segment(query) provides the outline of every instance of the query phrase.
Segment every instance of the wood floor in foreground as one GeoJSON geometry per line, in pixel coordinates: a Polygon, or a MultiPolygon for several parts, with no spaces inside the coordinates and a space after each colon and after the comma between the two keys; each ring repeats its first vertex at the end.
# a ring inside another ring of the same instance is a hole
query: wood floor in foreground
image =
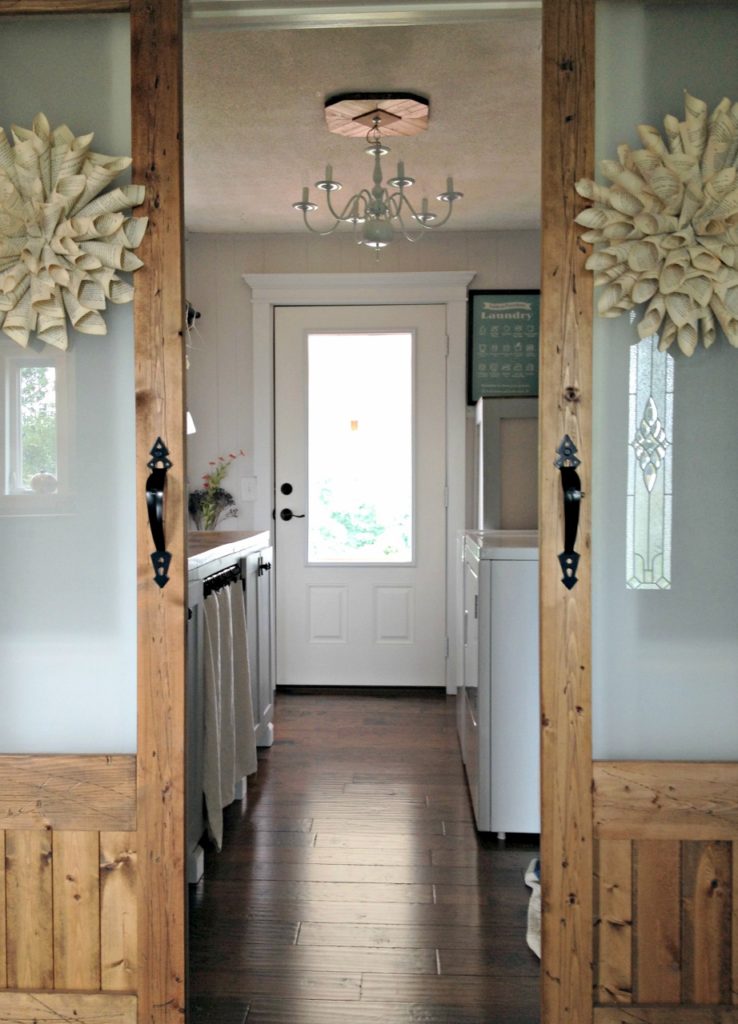
{"type": "Polygon", "coordinates": [[[208,851],[204,881],[190,888],[189,1023],[194,1024],[458,1024],[536,1024],[539,1019],[539,963],[525,944],[527,897],[522,873],[536,851],[535,836],[502,842],[476,834],[455,732],[454,700],[434,692],[385,691],[374,693],[278,693],[275,745],[261,754],[258,773],[249,780],[248,808],[235,803],[227,810],[223,852],[208,851]]]}

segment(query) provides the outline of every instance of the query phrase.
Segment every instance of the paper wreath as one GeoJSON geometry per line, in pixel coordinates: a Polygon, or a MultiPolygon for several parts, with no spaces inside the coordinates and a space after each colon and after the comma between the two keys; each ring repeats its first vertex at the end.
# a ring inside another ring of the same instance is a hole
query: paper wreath
{"type": "Polygon", "coordinates": [[[25,348],[33,332],[41,340],[63,350],[68,346],[67,319],[78,332],[99,335],[108,333],[102,314],[108,301],[122,303],[132,301],[133,286],[119,277],[117,271],[133,271],[144,264],[132,251],[140,244],[148,223],[147,218],[132,218],[122,212],[144,201],[145,187],[134,185],[103,191],[132,161],[127,157],[110,157],[90,151],[93,133],[76,138],[65,124],[51,131],[47,118],[39,112],[30,130],[12,125],[13,147],[0,127],[0,327],[7,336],[25,348]]]}
{"type": "Polygon", "coordinates": [[[658,333],[660,350],[667,350],[675,340],[683,354],[692,356],[700,338],[706,349],[715,341],[717,320],[732,347],[738,346],[738,104],[724,98],[708,116],[706,103],[685,93],[685,121],[668,114],[664,119],[665,142],[656,128],[644,124],[636,127],[644,149],[632,150],[625,144],[618,146],[618,160],[601,160],[602,173],[612,184],[605,188],[586,178],[575,183],[578,193],[594,203],[575,218],[577,223],[587,228],[581,239],[598,247],[586,260],[586,267],[595,271],[594,284],[604,287],[598,299],[598,313],[604,317],[615,317],[641,303],[649,303],[637,327],[641,339],[658,333]]]}

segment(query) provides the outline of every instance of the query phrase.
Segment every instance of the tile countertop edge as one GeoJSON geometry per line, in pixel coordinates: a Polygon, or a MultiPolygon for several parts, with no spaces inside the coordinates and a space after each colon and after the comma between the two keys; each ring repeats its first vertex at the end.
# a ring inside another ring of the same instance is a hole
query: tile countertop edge
{"type": "Polygon", "coordinates": [[[202,575],[206,575],[213,570],[211,563],[226,559],[232,559],[269,546],[271,542],[271,535],[269,529],[260,531],[210,531],[191,532],[188,536],[188,571],[190,582],[202,575]]]}

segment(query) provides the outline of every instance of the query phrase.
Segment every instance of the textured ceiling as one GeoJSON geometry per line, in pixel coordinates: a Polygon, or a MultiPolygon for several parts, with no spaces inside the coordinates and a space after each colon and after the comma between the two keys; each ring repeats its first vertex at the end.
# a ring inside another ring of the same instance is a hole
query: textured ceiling
{"type": "Polygon", "coordinates": [[[336,92],[409,91],[430,98],[429,130],[413,138],[390,140],[391,154],[383,159],[387,178],[393,174],[398,157],[417,182],[410,193],[413,199],[428,195],[433,205],[445,209],[432,198],[443,190],[449,173],[465,198],[456,205],[449,227],[458,230],[533,228],[540,222],[540,17],[534,12],[499,15],[488,22],[469,25],[255,31],[236,29],[187,31],[185,42],[185,213],[188,230],[203,232],[282,232],[303,230],[301,216],[290,207],[301,195],[302,187],[322,178],[326,162],[332,164],[334,177],[343,183],[345,195],[371,185],[372,160],[363,153],[364,141],[329,134],[324,122],[323,99],[336,92]]]}

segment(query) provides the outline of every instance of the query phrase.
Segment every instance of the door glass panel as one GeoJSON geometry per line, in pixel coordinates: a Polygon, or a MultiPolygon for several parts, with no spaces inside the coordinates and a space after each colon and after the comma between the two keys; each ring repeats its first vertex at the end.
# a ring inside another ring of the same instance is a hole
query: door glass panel
{"type": "MultiPolygon", "coordinates": [[[[738,753],[735,724],[738,719],[738,528],[735,511],[738,494],[738,401],[738,354],[718,327],[715,342],[706,350],[701,341],[689,358],[673,343],[666,354],[659,353],[652,336],[640,341],[636,325],[645,312],[646,305],[611,319],[595,318],[595,374],[593,482],[593,677],[594,753],[596,758],[692,759],[734,759],[738,753]]],[[[725,95],[738,102],[738,8],[733,4],[680,4],[601,0],[597,7],[597,159],[616,160],[620,143],[642,150],[637,125],[653,125],[665,140],[664,115],[684,120],[684,89],[705,102],[710,113],[725,95]]]]}
{"type": "MultiPolygon", "coordinates": [[[[105,336],[91,336],[69,331],[69,349],[64,352],[33,339],[25,350],[0,332],[0,560],[0,672],[3,680],[0,749],[4,752],[87,752],[128,753],[136,750],[136,613],[134,356],[132,306],[107,306],[105,336]]],[[[65,123],[76,136],[94,131],[93,151],[117,156],[130,154],[130,35],[127,15],[3,18],[0,34],[0,94],[3,98],[2,125],[8,135],[12,123],[28,128],[39,111],[46,115],[53,129],[65,123]]],[[[114,186],[131,179],[122,174],[114,186]]]]}
{"type": "Polygon", "coordinates": [[[308,339],[308,563],[377,564],[409,564],[413,557],[413,336],[411,332],[374,334],[309,334],[308,339]]]}

